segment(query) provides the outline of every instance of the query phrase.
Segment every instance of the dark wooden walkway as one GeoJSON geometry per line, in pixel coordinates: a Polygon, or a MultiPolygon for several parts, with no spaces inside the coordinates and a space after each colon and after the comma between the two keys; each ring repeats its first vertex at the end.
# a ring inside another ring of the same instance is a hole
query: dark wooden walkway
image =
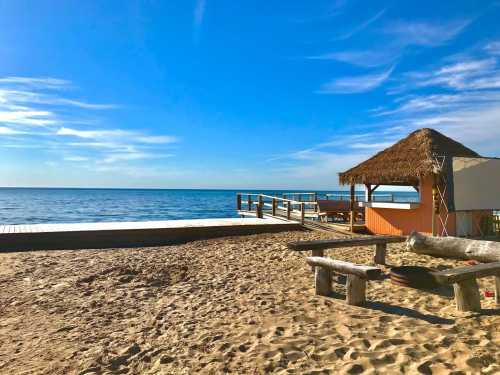
{"type": "Polygon", "coordinates": [[[0,226],[0,252],[31,250],[75,249],[94,248],[134,247],[165,245],[199,239],[236,235],[240,235],[291,230],[297,230],[302,228],[299,223],[273,218],[247,218],[243,219],[213,219],[179,220],[141,222],[116,222],[61,224],[7,225],[0,226]]]}

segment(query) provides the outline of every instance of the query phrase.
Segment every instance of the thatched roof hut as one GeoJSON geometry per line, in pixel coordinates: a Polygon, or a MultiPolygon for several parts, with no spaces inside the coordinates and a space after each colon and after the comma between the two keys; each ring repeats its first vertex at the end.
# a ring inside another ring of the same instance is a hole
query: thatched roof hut
{"type": "Polygon", "coordinates": [[[401,185],[418,186],[420,179],[437,172],[435,166],[435,157],[480,157],[476,152],[436,131],[428,128],[424,128],[415,131],[405,138],[367,160],[343,173],[339,173],[339,180],[341,184],[401,185]]]}

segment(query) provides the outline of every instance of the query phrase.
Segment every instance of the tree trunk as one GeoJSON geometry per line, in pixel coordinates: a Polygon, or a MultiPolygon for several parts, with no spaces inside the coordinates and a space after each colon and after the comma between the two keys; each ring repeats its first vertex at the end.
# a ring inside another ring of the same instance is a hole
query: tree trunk
{"type": "Polygon", "coordinates": [[[477,240],[472,240],[454,237],[439,237],[427,236],[414,231],[409,237],[407,243],[407,249],[416,253],[452,258],[467,259],[473,259],[482,262],[496,262],[500,261],[500,242],[477,240]]]}

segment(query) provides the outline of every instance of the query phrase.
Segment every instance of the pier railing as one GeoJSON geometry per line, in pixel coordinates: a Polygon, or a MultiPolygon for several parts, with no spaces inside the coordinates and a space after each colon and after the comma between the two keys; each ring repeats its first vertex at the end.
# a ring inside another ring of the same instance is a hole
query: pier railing
{"type": "MultiPolygon", "coordinates": [[[[294,216],[299,219],[302,224],[304,223],[307,213],[317,213],[317,202],[312,200],[303,201],[286,198],[293,194],[284,194],[285,197],[272,196],[264,194],[244,193],[237,193],[237,207],[238,211],[255,211],[258,218],[262,218],[265,211],[273,216],[284,216],[289,220],[293,218],[294,216]]],[[[316,193],[296,193],[305,196],[311,195],[316,193]]]]}

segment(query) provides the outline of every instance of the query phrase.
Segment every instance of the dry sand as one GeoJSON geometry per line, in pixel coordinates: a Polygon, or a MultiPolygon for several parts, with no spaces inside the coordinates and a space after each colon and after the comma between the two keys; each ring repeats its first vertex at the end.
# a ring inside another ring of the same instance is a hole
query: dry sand
{"type": "MultiPolygon", "coordinates": [[[[367,297],[370,301],[366,307],[347,306],[344,302],[344,284],[334,284],[335,295],[331,297],[314,296],[313,276],[302,255],[285,249],[290,240],[327,238],[331,235],[308,232],[292,232],[196,241],[182,245],[153,248],[12,253],[0,255],[0,374],[140,373],[183,374],[208,373],[258,374],[271,372],[289,374],[381,373],[386,374],[410,373],[439,374],[500,373],[500,313],[492,298],[481,297],[484,310],[481,314],[456,313],[452,297],[444,292],[433,294],[392,285],[389,280],[368,283],[367,297]]],[[[388,263],[394,265],[408,264],[458,266],[465,262],[438,259],[407,253],[402,244],[389,246],[388,263]]],[[[330,250],[329,256],[360,263],[370,263],[372,256],[372,247],[330,250]]],[[[491,279],[481,279],[481,291],[494,288],[491,279]]]]}

